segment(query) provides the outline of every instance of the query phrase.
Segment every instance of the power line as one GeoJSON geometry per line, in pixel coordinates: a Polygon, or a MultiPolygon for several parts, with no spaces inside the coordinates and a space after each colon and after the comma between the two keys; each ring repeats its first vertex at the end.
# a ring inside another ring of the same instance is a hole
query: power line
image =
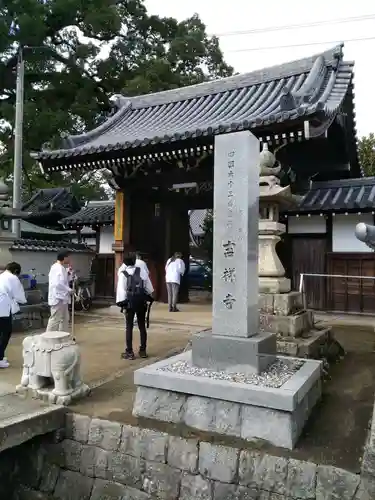
{"type": "Polygon", "coordinates": [[[258,51],[273,50],[291,48],[306,47],[320,45],[336,45],[343,42],[361,42],[366,41],[375,40],[375,36],[371,36],[373,37],[356,38],[337,41],[329,41],[313,42],[293,44],[283,45],[267,46],[259,47],[255,47],[240,49],[227,50],[224,52],[243,52],[258,51]]]}
{"type": "Polygon", "coordinates": [[[295,24],[278,26],[274,26],[262,28],[257,28],[249,30],[218,33],[211,34],[210,36],[223,37],[232,36],[249,35],[265,33],[279,31],[290,30],[303,28],[314,27],[326,25],[338,24],[371,20],[375,19],[375,13],[367,15],[337,19],[326,20],[311,22],[295,24]]]}

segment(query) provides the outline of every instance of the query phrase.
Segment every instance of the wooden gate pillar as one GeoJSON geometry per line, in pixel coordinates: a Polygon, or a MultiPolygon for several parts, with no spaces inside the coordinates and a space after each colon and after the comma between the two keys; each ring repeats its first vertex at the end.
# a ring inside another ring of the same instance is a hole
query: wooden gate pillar
{"type": "Polygon", "coordinates": [[[115,290],[117,285],[117,272],[123,261],[124,251],[129,247],[130,241],[130,225],[129,194],[122,191],[116,191],[115,206],[114,236],[114,243],[112,247],[115,254],[115,280],[114,278],[115,290]]]}
{"type": "Polygon", "coordinates": [[[159,300],[165,287],[163,282],[164,278],[162,271],[164,267],[165,228],[164,219],[160,203],[154,198],[152,190],[144,190],[132,191],[131,204],[130,240],[132,249],[141,253],[144,257],[150,272],[150,277],[154,287],[156,300],[159,300]]]}

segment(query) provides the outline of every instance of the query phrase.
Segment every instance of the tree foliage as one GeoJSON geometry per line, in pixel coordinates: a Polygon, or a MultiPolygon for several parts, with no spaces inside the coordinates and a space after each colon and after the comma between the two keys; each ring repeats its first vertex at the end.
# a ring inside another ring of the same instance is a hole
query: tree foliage
{"type": "Polygon", "coordinates": [[[203,235],[202,240],[200,244],[200,248],[204,256],[204,261],[208,268],[212,271],[213,267],[213,235],[214,225],[213,214],[213,210],[207,210],[204,220],[202,224],[203,235]]]}
{"type": "Polygon", "coordinates": [[[374,133],[370,133],[367,137],[363,137],[359,142],[358,153],[359,151],[359,161],[362,168],[366,176],[375,176],[375,137],[374,133]]]}
{"type": "MultiPolygon", "coordinates": [[[[50,147],[59,147],[61,136],[85,131],[94,127],[106,118],[110,109],[109,96],[120,93],[131,96],[179,87],[233,74],[232,69],[225,63],[217,39],[206,34],[205,26],[197,15],[183,21],[148,14],[142,0],[12,0],[2,0],[0,7],[0,149],[0,165],[2,174],[9,179],[12,171],[17,52],[22,46],[25,63],[24,150],[24,171],[26,188],[30,191],[45,186],[46,182],[29,156],[28,152],[39,150],[46,144],[50,147]]],[[[54,185],[71,185],[76,192],[94,198],[104,194],[97,176],[81,177],[79,173],[71,174],[57,174],[53,179],[54,185]]]]}

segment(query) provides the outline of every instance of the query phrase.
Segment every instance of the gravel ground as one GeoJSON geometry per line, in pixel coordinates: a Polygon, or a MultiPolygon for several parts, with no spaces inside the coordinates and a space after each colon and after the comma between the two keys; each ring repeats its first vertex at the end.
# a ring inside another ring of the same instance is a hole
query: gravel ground
{"type": "Polygon", "coordinates": [[[207,369],[194,367],[191,363],[184,361],[176,362],[159,369],[161,371],[165,371],[195,376],[248,384],[267,387],[278,388],[285,383],[303,366],[304,362],[292,360],[288,361],[284,360],[278,360],[273,363],[263,372],[258,375],[246,375],[242,373],[225,372],[221,371],[219,372],[207,369]]]}

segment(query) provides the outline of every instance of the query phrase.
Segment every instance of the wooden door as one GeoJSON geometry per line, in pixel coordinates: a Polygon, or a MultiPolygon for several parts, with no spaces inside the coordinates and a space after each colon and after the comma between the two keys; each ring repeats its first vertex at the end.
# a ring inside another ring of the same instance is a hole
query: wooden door
{"type": "MultiPolygon", "coordinates": [[[[368,313],[374,313],[375,309],[375,279],[362,279],[361,282],[361,312],[368,313]]],[[[370,254],[366,259],[361,259],[361,275],[364,276],[375,277],[375,254],[370,254]]]]}
{"type": "MultiPolygon", "coordinates": [[[[299,288],[301,274],[326,274],[326,264],[327,242],[325,236],[309,237],[303,236],[292,236],[292,256],[291,267],[292,289],[297,291],[299,288]]],[[[311,309],[324,310],[326,305],[326,278],[314,276],[313,277],[305,276],[304,281],[305,298],[307,308],[311,309]]]]}
{"type": "Polygon", "coordinates": [[[371,253],[358,254],[344,253],[341,254],[333,253],[329,255],[329,273],[333,275],[340,275],[340,278],[330,278],[329,297],[329,310],[340,312],[361,313],[373,313],[375,310],[375,279],[361,279],[361,277],[375,277],[375,256],[371,253]],[[346,276],[354,276],[352,279],[346,276]]]}
{"type": "Polygon", "coordinates": [[[114,254],[97,254],[95,265],[93,267],[93,272],[95,275],[95,297],[100,298],[110,298],[114,297],[115,293],[115,259],[114,254]]]}

